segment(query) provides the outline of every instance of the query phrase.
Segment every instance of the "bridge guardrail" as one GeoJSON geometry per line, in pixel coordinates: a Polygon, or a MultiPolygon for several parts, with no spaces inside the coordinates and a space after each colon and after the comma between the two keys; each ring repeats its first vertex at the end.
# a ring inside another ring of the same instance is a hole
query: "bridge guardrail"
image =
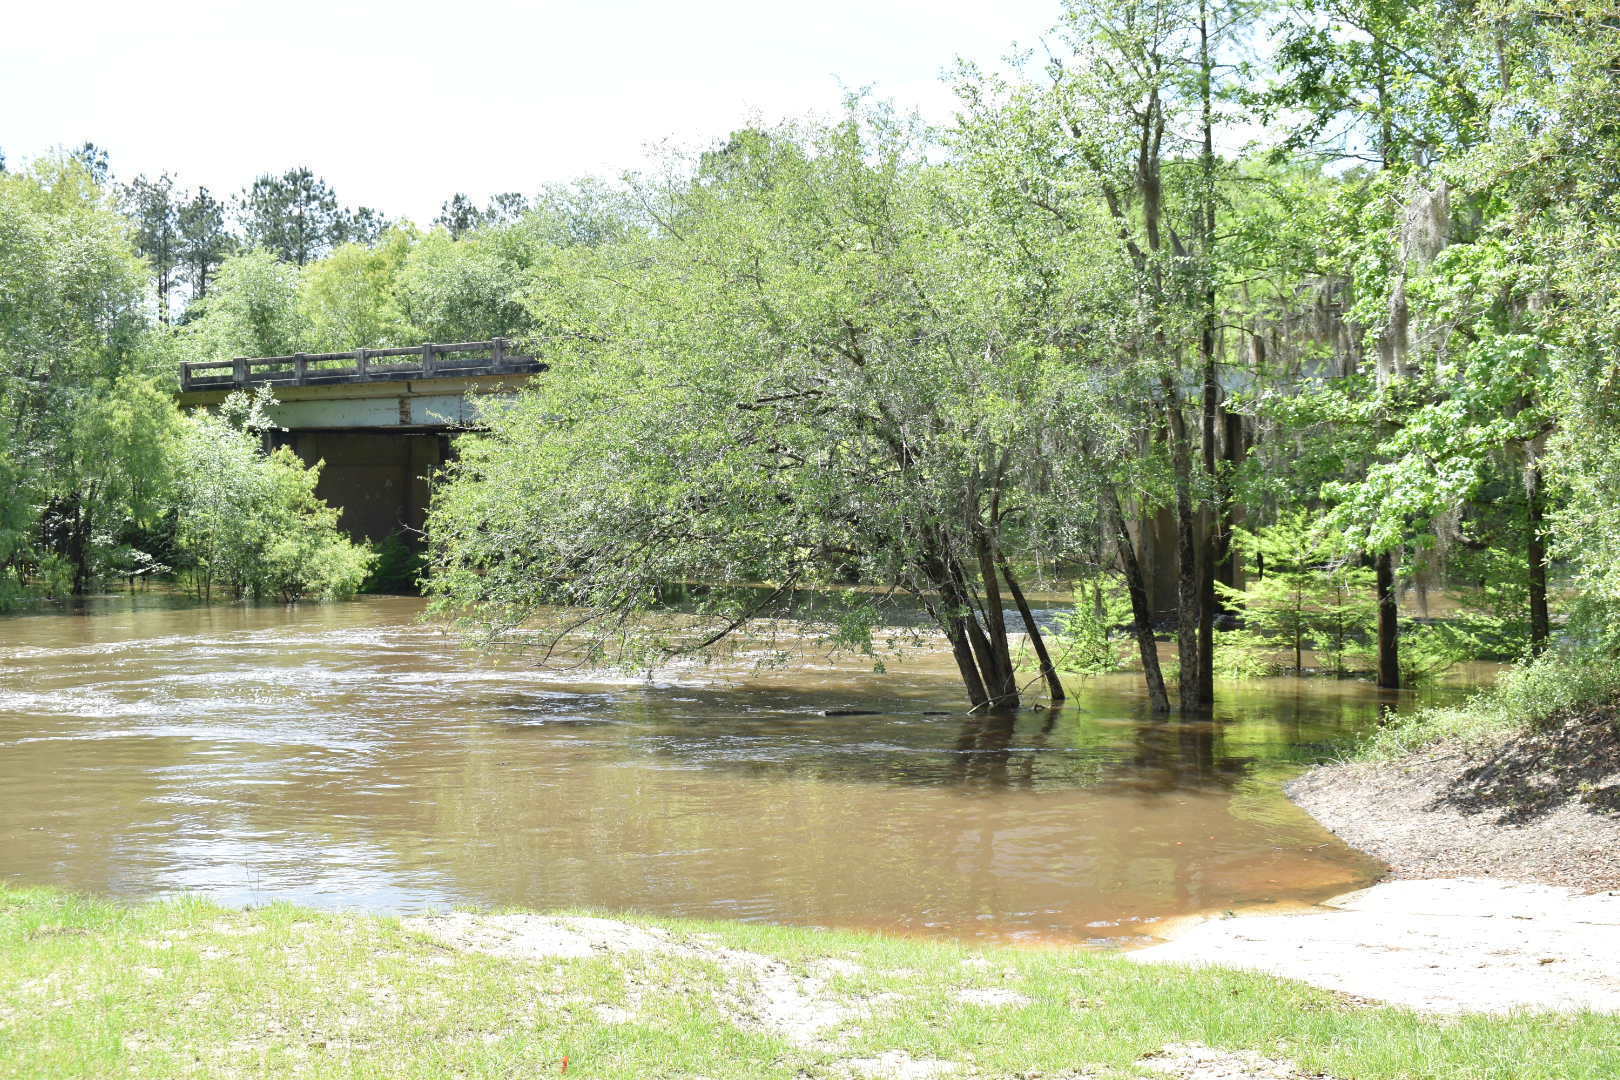
{"type": "Polygon", "coordinates": [[[319,386],[387,380],[462,377],[476,375],[536,373],[547,367],[533,356],[511,353],[509,339],[497,338],[485,341],[369,349],[337,353],[303,353],[274,357],[239,357],[228,360],[182,362],[180,374],[181,391],[235,389],[264,384],[276,386],[319,386]]]}

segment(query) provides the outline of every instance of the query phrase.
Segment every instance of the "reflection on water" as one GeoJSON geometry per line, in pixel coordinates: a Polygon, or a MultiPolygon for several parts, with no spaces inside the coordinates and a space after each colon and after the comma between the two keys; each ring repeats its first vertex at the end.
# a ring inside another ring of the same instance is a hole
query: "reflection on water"
{"type": "Polygon", "coordinates": [[[947,654],[915,654],[880,677],[858,664],[817,660],[783,673],[695,667],[654,682],[535,671],[520,658],[477,658],[415,619],[418,601],[381,599],[295,609],[132,609],[7,619],[0,654],[0,876],[133,896],[190,889],[236,903],[276,900],[398,911],[463,904],[610,908],[1010,940],[1128,940],[1155,918],[1261,901],[1317,899],[1370,880],[1378,868],[1321,830],[1280,795],[1279,782],[1377,719],[1378,697],[1364,684],[1281,680],[1223,689],[1223,702],[1205,722],[1151,722],[1129,677],[1092,680],[1062,710],[1027,710],[1014,717],[963,717],[947,654]],[[825,716],[827,709],[876,709],[877,715],[825,716]]]}

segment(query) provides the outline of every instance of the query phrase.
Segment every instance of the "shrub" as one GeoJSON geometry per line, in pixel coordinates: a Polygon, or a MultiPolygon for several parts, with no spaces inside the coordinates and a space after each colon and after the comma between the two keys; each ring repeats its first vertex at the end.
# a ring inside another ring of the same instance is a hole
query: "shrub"
{"type": "Polygon", "coordinates": [[[1279,674],[1283,667],[1275,660],[1278,642],[1246,629],[1214,631],[1214,673],[1218,678],[1245,679],[1261,678],[1279,674]]]}
{"type": "Polygon", "coordinates": [[[375,561],[361,588],[362,593],[415,594],[419,591],[419,581],[425,564],[420,552],[410,547],[398,533],[392,533],[374,547],[375,561]]]}
{"type": "Polygon", "coordinates": [[[1056,632],[1053,638],[1053,663],[1059,670],[1084,676],[1104,674],[1124,667],[1114,632],[1115,628],[1131,620],[1128,596],[1118,583],[1102,575],[1075,582],[1075,606],[1056,617],[1056,632]]]}
{"type": "Polygon", "coordinates": [[[259,599],[273,596],[291,602],[307,595],[333,600],[355,594],[377,557],[364,546],[352,543],[337,530],[338,512],[314,495],[320,467],[307,467],[286,447],[267,454],[262,450],[262,433],[270,427],[264,410],[274,401],[263,387],[258,397],[232,393],[217,414],[200,413],[188,418],[180,450],[187,482],[178,506],[177,533],[180,548],[191,560],[189,571],[195,592],[206,598],[219,586],[240,597],[259,599]]]}
{"type": "Polygon", "coordinates": [[[1450,742],[1473,744],[1488,742],[1538,727],[1577,710],[1599,707],[1612,709],[1620,695],[1620,670],[1607,655],[1552,653],[1509,667],[1492,687],[1479,691],[1457,705],[1424,708],[1401,716],[1370,735],[1357,756],[1379,760],[1401,756],[1436,744],[1450,742]]]}

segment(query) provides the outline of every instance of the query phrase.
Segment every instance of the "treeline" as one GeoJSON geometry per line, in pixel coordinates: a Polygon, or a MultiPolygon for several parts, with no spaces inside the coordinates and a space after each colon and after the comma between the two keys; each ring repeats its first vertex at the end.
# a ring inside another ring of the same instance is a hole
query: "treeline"
{"type": "Polygon", "coordinates": [[[585,182],[544,191],[515,221],[496,216],[476,225],[438,226],[425,232],[408,222],[395,223],[368,242],[345,242],[303,265],[270,248],[259,246],[224,259],[206,296],[191,302],[185,321],[165,334],[180,360],[347,350],[435,341],[449,342],[529,335],[538,330],[533,315],[519,297],[557,250],[604,242],[624,229],[622,195],[601,185],[585,182]]]}
{"type": "MultiPolygon", "coordinates": [[[[373,246],[402,222],[370,206],[345,206],[329,183],[305,165],[262,175],[233,195],[219,198],[205,186],[186,188],[167,170],[152,178],[142,173],[128,180],[115,176],[107,150],[91,141],[63,153],[83,167],[95,185],[111,196],[130,226],[131,243],[147,264],[159,321],[183,321],[192,302],[205,299],[229,256],[259,250],[300,268],[319,260],[346,244],[373,246]]],[[[453,240],[484,227],[513,224],[540,207],[567,212],[597,193],[587,185],[550,187],[534,198],[515,192],[498,193],[482,206],[460,191],[445,200],[430,226],[444,228],[453,240]]],[[[5,170],[5,154],[0,151],[0,173],[5,170]]]]}
{"type": "Polygon", "coordinates": [[[178,575],[201,594],[285,598],[354,592],[372,559],[338,535],[334,513],[313,497],[315,475],[288,452],[265,454],[266,403],[237,402],[221,416],[181,416],[171,397],[180,361],[523,335],[535,327],[518,294],[550,253],[570,245],[601,243],[622,228],[621,193],[592,182],[548,188],[531,199],[501,197],[480,210],[463,197],[447,200],[444,222],[426,232],[367,210],[343,210],[326,184],[302,169],[258,180],[229,209],[204,190],[182,194],[169,177],[118,182],[103,151],[88,144],[0,171],[0,479],[0,610],[36,594],[77,596],[112,581],[178,575]]]}
{"type": "MultiPolygon", "coordinates": [[[[288,451],[264,452],[264,401],[234,400],[218,415],[181,416],[173,397],[175,356],[201,339],[205,320],[176,331],[154,319],[151,266],[135,252],[133,225],[82,159],[55,155],[19,172],[0,173],[0,611],[36,595],[77,596],[111,580],[178,575],[202,596],[296,597],[351,594],[361,585],[374,557],[337,533],[336,512],[314,498],[317,470],[308,469],[288,451]]],[[[227,309],[251,320],[254,305],[240,294],[227,309]]]]}
{"type": "MultiPolygon", "coordinates": [[[[737,630],[816,626],[834,644],[870,649],[895,597],[919,602],[949,640],[974,705],[1012,706],[1037,675],[1013,650],[1031,580],[1082,577],[1105,623],[1125,623],[1155,707],[1208,705],[1227,649],[1273,643],[1393,687],[1465,645],[1507,656],[1565,644],[1612,650],[1620,624],[1620,401],[1615,160],[1620,160],[1620,32],[1604,9],[1513,0],[1300,0],[1268,6],[1197,0],[1068,0],[1041,56],[1002,72],[959,64],[955,121],[935,128],[860,96],[836,120],[742,130],[702,152],[669,154],[642,173],[475,205],[456,196],[432,229],[336,209],[280,214],[311,227],[308,243],[245,223],[171,326],[142,224],[126,188],[99,186],[84,160],[48,159],[4,180],[6,220],[34,220],[40,263],[14,257],[17,232],[0,233],[0,272],[15,303],[0,311],[14,510],[6,565],[25,577],[72,553],[73,508],[94,503],[71,463],[74,425],[91,403],[137,400],[122,380],[143,379],[156,397],[177,360],[521,336],[553,369],[459,444],[459,459],[438,482],[428,529],[433,590],[487,636],[532,642],[546,628],[595,658],[634,666],[713,647],[737,630]],[[1466,642],[1402,615],[1398,595],[1427,583],[1446,584],[1473,609],[1466,642]],[[1176,639],[1175,672],[1160,672],[1156,639],[1168,627],[1176,639]]],[[[133,493],[81,530],[110,552],[156,520],[133,493]]],[[[1036,654],[1050,694],[1062,693],[1057,665],[1036,654]]]]}

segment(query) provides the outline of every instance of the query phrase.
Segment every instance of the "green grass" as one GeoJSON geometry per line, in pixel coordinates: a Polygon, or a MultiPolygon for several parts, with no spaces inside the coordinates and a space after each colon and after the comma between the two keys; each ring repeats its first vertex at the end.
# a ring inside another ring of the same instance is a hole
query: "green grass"
{"type": "Polygon", "coordinates": [[[237,912],[196,900],[127,905],[49,890],[0,888],[0,1077],[526,1077],[560,1075],[565,1054],[570,1077],[816,1078],[850,1075],[842,1062],[894,1049],[960,1064],[956,1077],[1060,1076],[1085,1068],[1100,1076],[1146,1076],[1137,1059],[1170,1043],[1194,1042],[1294,1059],[1302,1068],[1359,1080],[1404,1077],[1571,1079],[1620,1076],[1620,1020],[1589,1015],[1434,1019],[1395,1009],[1357,1007],[1303,985],[1256,975],[1137,966],[1115,955],[1066,950],[977,949],[946,943],[756,925],[649,922],[701,946],[682,954],[625,953],[570,960],[515,960],[454,951],[383,917],[315,912],[282,905],[237,912]],[[847,1022],[820,1033],[825,1043],[798,1042],[748,1024],[745,1013],[714,1002],[747,1000],[753,973],[726,962],[720,949],[739,949],[781,960],[793,972],[824,971],[824,992],[854,1010],[847,1022]],[[961,990],[1013,990],[1024,1004],[964,1005],[961,990]]]}
{"type": "Polygon", "coordinates": [[[1497,742],[1577,711],[1598,708],[1613,708],[1620,693],[1620,666],[1612,660],[1550,654],[1506,669],[1495,684],[1452,706],[1424,708],[1399,716],[1370,734],[1353,754],[1359,760],[1388,761],[1441,744],[1481,745],[1497,742]]]}

